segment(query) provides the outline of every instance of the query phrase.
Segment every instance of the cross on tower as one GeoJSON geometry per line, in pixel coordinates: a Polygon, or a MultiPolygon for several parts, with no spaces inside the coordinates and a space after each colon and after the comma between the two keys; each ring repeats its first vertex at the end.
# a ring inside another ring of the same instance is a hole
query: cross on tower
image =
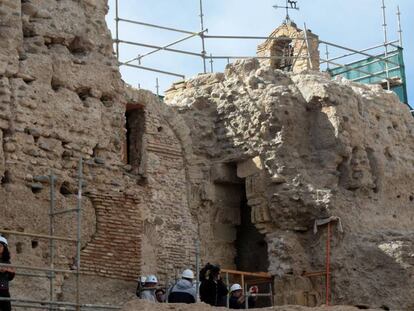
{"type": "Polygon", "coordinates": [[[289,12],[289,10],[299,10],[298,4],[298,0],[286,0],[286,5],[284,6],[276,5],[272,6],[276,9],[280,9],[278,8],[285,9],[286,11],[286,21],[290,21],[289,12]]]}

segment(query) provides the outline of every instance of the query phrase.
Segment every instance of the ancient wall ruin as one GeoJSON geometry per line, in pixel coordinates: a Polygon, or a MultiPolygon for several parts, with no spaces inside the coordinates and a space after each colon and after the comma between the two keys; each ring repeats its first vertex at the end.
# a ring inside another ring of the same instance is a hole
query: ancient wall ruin
{"type": "MultiPolygon", "coordinates": [[[[382,91],[380,86],[362,85],[343,80],[331,81],[329,76],[316,72],[288,73],[261,65],[255,60],[245,60],[229,65],[224,73],[203,75],[175,85],[167,93],[166,102],[180,113],[190,128],[195,158],[193,162],[199,166],[204,178],[191,180],[193,189],[199,189],[200,196],[193,196],[192,206],[201,209],[199,222],[205,224],[214,219],[217,227],[213,230],[200,228],[202,244],[206,250],[202,255],[205,260],[221,262],[225,267],[236,268],[237,238],[234,232],[240,224],[240,218],[234,216],[236,210],[228,208],[229,190],[223,192],[217,180],[231,183],[237,173],[238,181],[245,184],[247,203],[251,208],[251,220],[265,237],[269,262],[268,271],[275,275],[276,300],[278,304],[291,304],[318,305],[325,301],[323,278],[303,276],[305,272],[320,271],[325,269],[326,226],[321,226],[315,235],[313,227],[315,220],[334,216],[340,218],[344,231],[339,230],[339,224],[334,224],[332,243],[332,298],[335,304],[358,304],[410,309],[413,305],[413,287],[410,283],[413,268],[412,255],[413,193],[411,176],[413,172],[413,120],[407,107],[399,102],[394,93],[382,91]],[[212,238],[227,247],[221,251],[210,248],[212,238]],[[224,237],[216,238],[215,232],[223,232],[224,237]],[[228,207],[222,209],[221,202],[228,207]]],[[[251,247],[250,252],[254,253],[259,249],[251,247]]]]}
{"type": "MultiPolygon", "coordinates": [[[[305,277],[302,273],[324,269],[326,228],[321,226],[315,235],[313,228],[315,219],[333,216],[340,217],[345,232],[339,232],[335,224],[332,241],[332,302],[413,309],[413,235],[413,120],[405,106],[399,103],[395,96],[375,86],[365,86],[341,80],[331,81],[329,77],[316,72],[286,73],[252,59],[229,65],[224,73],[203,75],[174,85],[166,94],[165,104],[150,92],[128,88],[121,79],[104,18],[108,8],[104,1],[19,1],[3,0],[0,4],[0,201],[1,229],[48,234],[49,185],[41,177],[52,172],[57,176],[56,206],[58,210],[76,206],[78,160],[83,157],[85,182],[82,212],[82,302],[121,303],[134,296],[136,276],[155,272],[163,281],[195,262],[195,240],[200,239],[202,260],[221,264],[224,268],[239,268],[252,271],[267,270],[275,277],[275,297],[278,304],[320,305],[324,300],[323,279],[305,277]]],[[[14,263],[41,266],[48,265],[49,247],[46,240],[9,235],[14,263]]],[[[19,276],[12,282],[13,297],[49,299],[47,279],[27,279],[19,276]]],[[[55,281],[57,299],[74,300],[74,275],[60,274],[55,281]]],[[[58,242],[56,250],[56,266],[66,268],[74,266],[75,247],[58,242]]],[[[60,236],[75,237],[76,217],[68,214],[57,220],[55,233],[60,236]]],[[[271,53],[280,51],[274,46],[266,45],[271,53]]],[[[297,70],[309,69],[308,62],[297,70]]]]}
{"type": "MultiPolygon", "coordinates": [[[[104,19],[108,9],[106,1],[23,1],[6,0],[0,2],[0,130],[0,206],[1,224],[0,229],[45,234],[49,234],[49,184],[42,177],[52,172],[57,176],[56,189],[56,210],[76,207],[78,162],[81,156],[84,160],[84,194],[82,202],[82,243],[81,266],[84,274],[82,286],[83,302],[101,302],[105,292],[119,291],[118,303],[127,292],[134,294],[136,285],[135,280],[140,273],[155,273],[163,280],[185,266],[194,265],[195,223],[188,207],[188,188],[186,182],[189,173],[185,167],[186,139],[187,132],[174,113],[162,105],[157,97],[148,92],[129,90],[121,79],[117,62],[113,54],[112,41],[104,19]],[[143,111],[132,128],[128,128],[126,111],[138,106],[143,111]],[[127,157],[131,145],[141,153],[133,160],[127,157]],[[135,142],[128,141],[128,135],[134,131],[135,142]]],[[[14,263],[45,267],[49,262],[49,241],[36,238],[8,235],[14,263]]],[[[48,279],[27,279],[18,275],[12,286],[12,296],[48,299],[48,279]]],[[[59,242],[56,247],[56,266],[69,270],[74,264],[76,250],[75,245],[59,242]]],[[[67,214],[56,218],[55,235],[74,238],[76,234],[76,215],[67,214]]],[[[55,281],[57,298],[64,300],[73,298],[74,276],[59,274],[55,281]]]]}

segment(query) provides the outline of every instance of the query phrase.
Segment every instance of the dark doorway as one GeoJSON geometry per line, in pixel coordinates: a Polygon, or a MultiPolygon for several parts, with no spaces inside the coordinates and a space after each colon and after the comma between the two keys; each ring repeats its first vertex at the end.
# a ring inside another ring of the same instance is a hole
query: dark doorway
{"type": "Polygon", "coordinates": [[[140,173],[140,169],[141,165],[143,150],[143,137],[145,129],[145,112],[140,106],[136,105],[128,105],[126,113],[126,152],[125,152],[127,164],[131,165],[132,169],[131,172],[135,174],[140,173]]]}
{"type": "Polygon", "coordinates": [[[267,244],[265,240],[265,236],[259,232],[251,220],[251,208],[247,203],[245,184],[243,183],[242,189],[243,195],[240,206],[240,210],[241,222],[239,226],[237,226],[237,238],[236,242],[237,256],[235,260],[237,269],[241,271],[258,272],[264,272],[268,271],[269,262],[268,259],[267,244]]]}

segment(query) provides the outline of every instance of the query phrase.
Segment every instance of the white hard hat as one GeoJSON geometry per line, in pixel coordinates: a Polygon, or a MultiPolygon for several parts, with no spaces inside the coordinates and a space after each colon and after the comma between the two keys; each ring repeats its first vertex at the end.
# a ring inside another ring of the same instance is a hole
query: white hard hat
{"type": "Polygon", "coordinates": [[[0,243],[2,243],[6,245],[8,245],[8,243],[7,239],[2,236],[0,236],[0,243]]]}
{"type": "Polygon", "coordinates": [[[230,289],[230,292],[233,292],[238,290],[242,290],[242,287],[240,286],[241,285],[236,283],[232,285],[230,289]]]}
{"type": "Polygon", "coordinates": [[[194,275],[193,271],[189,269],[185,269],[182,274],[182,278],[190,279],[194,279],[194,275]]]}
{"type": "Polygon", "coordinates": [[[150,275],[146,277],[145,283],[158,283],[158,281],[155,275],[150,275]]]}

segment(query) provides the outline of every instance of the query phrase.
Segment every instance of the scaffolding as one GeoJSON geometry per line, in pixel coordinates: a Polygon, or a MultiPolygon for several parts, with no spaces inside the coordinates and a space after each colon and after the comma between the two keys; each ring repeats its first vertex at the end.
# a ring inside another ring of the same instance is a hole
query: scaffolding
{"type": "MultiPolygon", "coordinates": [[[[264,298],[268,300],[268,303],[264,302],[258,307],[270,307],[274,306],[274,298],[273,285],[273,278],[270,273],[266,272],[249,272],[226,269],[222,269],[221,271],[224,275],[225,279],[225,283],[230,290],[230,284],[238,283],[241,287],[243,292],[243,296],[246,297],[245,301],[245,305],[244,309],[249,309],[248,301],[250,297],[260,298],[264,298]],[[261,286],[262,290],[266,287],[267,292],[251,293],[249,289],[252,286],[261,286]]],[[[226,303],[229,308],[230,293],[228,293],[226,303]]]]}
{"type": "Polygon", "coordinates": [[[78,178],[77,204],[76,208],[68,208],[57,210],[56,205],[55,185],[58,177],[51,171],[48,176],[35,176],[35,180],[44,183],[49,183],[49,195],[50,199],[49,214],[49,234],[30,233],[3,229],[0,229],[0,234],[37,238],[49,241],[49,267],[41,267],[13,264],[8,264],[0,263],[0,267],[8,267],[15,268],[17,277],[49,278],[49,300],[24,299],[20,298],[4,298],[0,297],[0,301],[9,301],[13,302],[13,308],[27,308],[53,310],[74,310],[78,311],[84,309],[104,309],[115,310],[122,309],[118,306],[93,304],[81,304],[80,297],[81,256],[81,236],[82,202],[83,174],[83,158],[79,159],[77,179],[78,178]],[[55,296],[55,291],[54,282],[58,273],[75,275],[76,279],[75,294],[75,302],[70,302],[58,301],[55,296]],[[55,267],[55,255],[56,241],[60,241],[76,245],[76,257],[73,269],[64,269],[55,267]],[[76,238],[71,238],[55,235],[55,221],[57,216],[71,213],[76,213],[76,238]]]}
{"type": "MultiPolygon", "coordinates": [[[[162,51],[200,58],[202,62],[202,72],[207,73],[208,67],[206,63],[210,62],[210,72],[214,72],[214,60],[227,60],[227,64],[234,59],[285,59],[285,56],[267,56],[217,55],[206,51],[206,41],[211,40],[273,40],[280,41],[289,40],[293,38],[279,37],[230,35],[208,35],[208,30],[205,26],[203,4],[203,0],[199,0],[200,31],[192,31],[129,19],[120,17],[120,4],[123,0],[115,0],[115,36],[114,41],[117,58],[120,66],[126,66],[141,70],[149,71],[182,79],[186,78],[185,74],[142,65],[143,59],[162,51]],[[153,28],[165,31],[185,34],[186,36],[165,45],[157,45],[135,41],[123,40],[119,31],[120,23],[128,23],[134,25],[153,28]],[[149,52],[125,61],[121,60],[120,45],[128,45],[153,49],[149,52]],[[201,41],[201,52],[191,51],[171,47],[183,42],[198,37],[201,41]]],[[[325,46],[325,58],[320,57],[319,62],[326,65],[324,70],[333,77],[340,76],[361,83],[380,84],[386,89],[395,91],[402,101],[408,105],[406,82],[403,58],[401,15],[400,7],[397,8],[398,28],[398,40],[389,40],[388,35],[385,0],[382,0],[384,42],[373,47],[358,50],[342,45],[322,40],[319,40],[319,48],[325,46]],[[345,62],[346,60],[356,56],[363,57],[362,61],[345,62]],[[328,57],[334,52],[346,52],[340,56],[328,57]],[[382,48],[382,52],[375,51],[382,48]]],[[[309,46],[308,29],[304,23],[304,35],[293,39],[302,40],[308,49],[308,55],[297,57],[307,59],[312,70],[312,64],[309,46]]],[[[157,81],[157,88],[159,94],[159,82],[157,81]]]]}
{"type": "MultiPolygon", "coordinates": [[[[262,299],[259,307],[270,307],[274,306],[274,297],[273,284],[274,278],[269,272],[250,272],[227,269],[221,269],[220,271],[223,280],[228,290],[230,290],[231,285],[237,283],[241,285],[244,297],[246,297],[244,309],[249,309],[248,302],[249,297],[253,297],[257,299],[262,299]],[[261,287],[262,292],[253,293],[248,290],[253,286],[261,287]]],[[[167,280],[165,284],[165,290],[167,294],[166,301],[168,304],[168,291],[173,288],[173,287],[182,276],[176,272],[174,277],[167,280]]],[[[197,249],[196,258],[196,279],[195,283],[196,293],[196,297],[199,297],[199,293],[200,281],[199,277],[200,271],[198,247],[197,249]]],[[[230,295],[230,291],[226,297],[226,306],[229,307],[230,295]]]]}

